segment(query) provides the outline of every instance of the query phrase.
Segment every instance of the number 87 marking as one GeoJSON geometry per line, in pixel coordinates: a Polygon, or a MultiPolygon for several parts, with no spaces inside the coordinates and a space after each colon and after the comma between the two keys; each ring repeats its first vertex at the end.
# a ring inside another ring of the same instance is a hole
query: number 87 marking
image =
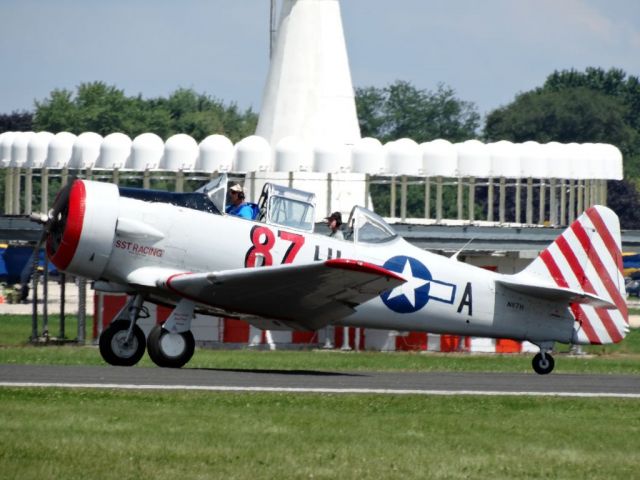
{"type": "MultiPolygon", "coordinates": [[[[276,240],[273,232],[268,228],[264,226],[254,226],[250,232],[250,237],[252,245],[247,252],[245,256],[245,267],[268,266],[273,265],[273,257],[271,252],[276,240]]],[[[304,236],[284,231],[278,230],[278,237],[291,243],[287,249],[280,263],[283,264],[289,264],[293,262],[296,256],[303,245],[305,240],[304,236]]]]}

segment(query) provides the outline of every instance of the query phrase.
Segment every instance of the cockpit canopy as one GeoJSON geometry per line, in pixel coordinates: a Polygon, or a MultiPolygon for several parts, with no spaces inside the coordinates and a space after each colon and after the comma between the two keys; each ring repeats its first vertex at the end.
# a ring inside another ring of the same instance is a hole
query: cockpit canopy
{"type": "Polygon", "coordinates": [[[315,194],[275,184],[265,183],[259,202],[260,212],[259,220],[269,224],[287,227],[305,231],[312,232],[314,227],[315,207],[315,194]]]}
{"type": "MultiPolygon", "coordinates": [[[[259,213],[257,220],[272,225],[295,229],[311,233],[314,228],[316,194],[272,183],[265,183],[258,203],[259,213]]],[[[168,203],[206,212],[218,214],[225,212],[228,184],[228,176],[223,173],[192,193],[177,193],[127,188],[120,188],[121,195],[147,201],[168,203]]],[[[390,241],[397,237],[396,232],[378,214],[359,206],[354,206],[351,212],[345,233],[345,239],[357,243],[378,244],[390,241]]]]}
{"type": "Polygon", "coordinates": [[[388,242],[396,238],[397,234],[392,227],[387,224],[382,217],[369,210],[359,206],[354,206],[351,212],[348,223],[349,227],[349,233],[355,243],[363,243],[376,244],[388,242]]]}
{"type": "MultiPolygon", "coordinates": [[[[270,183],[265,183],[258,204],[260,212],[256,220],[269,224],[291,228],[309,232],[313,231],[315,210],[315,194],[296,189],[270,183]]],[[[227,175],[223,173],[196,191],[200,194],[205,194],[220,212],[224,212],[226,207],[228,180],[227,175]]]]}
{"type": "Polygon", "coordinates": [[[227,187],[228,179],[226,173],[224,173],[213,179],[203,186],[196,190],[196,193],[205,194],[220,212],[225,212],[227,193],[227,187]]]}

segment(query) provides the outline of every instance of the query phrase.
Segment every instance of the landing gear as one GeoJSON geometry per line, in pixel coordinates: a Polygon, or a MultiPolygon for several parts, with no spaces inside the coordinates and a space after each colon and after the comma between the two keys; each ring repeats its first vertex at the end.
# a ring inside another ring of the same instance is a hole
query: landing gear
{"type": "Polygon", "coordinates": [[[535,372],[541,375],[548,374],[554,369],[555,362],[551,354],[547,353],[542,349],[541,352],[535,355],[532,361],[532,366],[535,372]]]}
{"type": "Polygon", "coordinates": [[[138,325],[133,326],[131,337],[129,339],[129,332],[130,322],[127,320],[115,320],[101,335],[99,341],[99,348],[102,358],[108,363],[115,366],[133,366],[141,359],[145,351],[146,343],[144,334],[138,325]]]}
{"type": "Polygon", "coordinates": [[[151,331],[147,340],[147,350],[150,357],[155,364],[161,367],[170,368],[179,368],[183,366],[192,358],[195,348],[195,340],[191,330],[191,321],[194,315],[194,304],[190,300],[182,299],[178,303],[166,322],[162,326],[156,325],[151,331]]]}
{"type": "Polygon", "coordinates": [[[137,319],[141,316],[143,299],[141,295],[133,296],[118,314],[116,318],[100,336],[99,341],[99,348],[102,358],[108,363],[115,366],[133,366],[143,357],[146,346],[145,335],[136,323],[137,319]]]}
{"type": "Polygon", "coordinates": [[[148,353],[153,362],[160,367],[171,368],[179,368],[183,366],[192,358],[195,348],[195,340],[191,331],[171,333],[165,328],[159,325],[155,325],[149,334],[147,347],[148,353]]]}

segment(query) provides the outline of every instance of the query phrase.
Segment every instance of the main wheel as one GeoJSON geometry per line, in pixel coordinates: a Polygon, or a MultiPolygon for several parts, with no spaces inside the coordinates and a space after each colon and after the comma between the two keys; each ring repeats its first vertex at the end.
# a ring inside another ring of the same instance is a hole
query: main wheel
{"type": "Polygon", "coordinates": [[[132,339],[127,343],[127,335],[130,323],[128,320],[116,320],[100,335],[99,342],[99,348],[102,358],[108,363],[115,366],[133,366],[141,359],[144,354],[146,343],[144,334],[138,325],[134,325],[132,339]]]}
{"type": "Polygon", "coordinates": [[[535,372],[542,375],[550,373],[554,368],[555,363],[553,358],[550,354],[546,354],[543,356],[540,352],[533,357],[532,366],[535,372]]]}
{"type": "Polygon", "coordinates": [[[179,368],[183,366],[192,358],[195,348],[195,340],[191,331],[179,333],[171,333],[160,325],[156,325],[152,329],[148,337],[147,344],[147,349],[150,357],[155,364],[161,367],[170,368],[179,368]]]}

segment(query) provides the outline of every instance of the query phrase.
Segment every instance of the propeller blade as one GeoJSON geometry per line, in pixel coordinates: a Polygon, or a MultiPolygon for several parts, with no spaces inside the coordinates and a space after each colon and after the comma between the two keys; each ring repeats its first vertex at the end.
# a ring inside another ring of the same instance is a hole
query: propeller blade
{"type": "Polygon", "coordinates": [[[30,216],[31,220],[43,225],[43,231],[35,247],[36,251],[40,250],[46,241],[54,226],[62,218],[58,218],[68,204],[72,185],[77,180],[77,176],[72,176],[67,183],[59,191],[55,199],[52,207],[47,214],[35,213],[30,216]]]}

